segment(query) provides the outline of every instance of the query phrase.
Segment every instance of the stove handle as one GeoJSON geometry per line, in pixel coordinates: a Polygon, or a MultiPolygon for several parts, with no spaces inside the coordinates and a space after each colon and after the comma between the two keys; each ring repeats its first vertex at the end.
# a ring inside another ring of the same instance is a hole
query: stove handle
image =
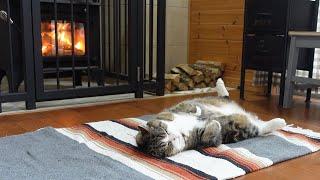
{"type": "MultiPolygon", "coordinates": [[[[8,18],[7,12],[3,10],[0,10],[0,19],[1,19],[6,22],[7,22],[8,18]]],[[[10,17],[10,24],[13,24],[14,23],[12,19],[10,17]]]]}

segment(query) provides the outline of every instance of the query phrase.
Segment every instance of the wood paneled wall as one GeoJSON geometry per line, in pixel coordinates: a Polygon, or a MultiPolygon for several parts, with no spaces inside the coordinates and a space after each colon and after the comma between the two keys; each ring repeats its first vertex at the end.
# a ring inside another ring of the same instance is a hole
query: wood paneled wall
{"type": "MultiPolygon", "coordinates": [[[[242,54],[242,42],[244,18],[244,0],[190,0],[190,17],[189,40],[189,63],[192,63],[199,59],[204,60],[212,60],[226,63],[225,81],[228,87],[238,87],[240,83],[240,74],[242,54]]],[[[259,92],[263,91],[265,89],[252,86],[253,71],[247,71],[246,86],[247,90],[259,92]]]]}

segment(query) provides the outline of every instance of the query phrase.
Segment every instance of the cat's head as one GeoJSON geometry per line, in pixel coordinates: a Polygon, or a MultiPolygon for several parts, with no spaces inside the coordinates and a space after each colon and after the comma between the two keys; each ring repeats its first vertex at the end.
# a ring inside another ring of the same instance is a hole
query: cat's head
{"type": "Polygon", "coordinates": [[[180,138],[175,135],[169,133],[166,129],[167,128],[159,127],[154,127],[146,125],[140,125],[139,128],[139,132],[136,137],[136,141],[139,148],[140,148],[145,152],[154,156],[157,157],[161,158],[171,156],[175,154],[179,148],[179,144],[181,144],[181,138],[180,138]]]}

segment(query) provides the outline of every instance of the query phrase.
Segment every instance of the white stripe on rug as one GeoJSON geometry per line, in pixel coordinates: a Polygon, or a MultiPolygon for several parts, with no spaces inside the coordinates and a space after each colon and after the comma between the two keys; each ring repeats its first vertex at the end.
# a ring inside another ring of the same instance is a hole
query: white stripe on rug
{"type": "Polygon", "coordinates": [[[217,178],[220,179],[230,178],[239,176],[244,175],[246,174],[244,170],[236,166],[230,162],[226,160],[223,159],[206,156],[202,154],[197,151],[191,150],[187,151],[185,151],[174,156],[167,158],[169,159],[176,162],[187,165],[195,169],[199,170],[217,178]],[[224,170],[228,169],[228,171],[227,172],[224,170]]]}
{"type": "Polygon", "coordinates": [[[103,121],[101,122],[89,123],[90,126],[98,131],[107,133],[108,135],[113,136],[113,137],[122,141],[130,144],[137,147],[137,144],[135,138],[138,132],[138,131],[131,129],[125,126],[115,122],[111,121],[103,121]]]}
{"type": "Polygon", "coordinates": [[[289,132],[290,132],[298,134],[304,135],[311,138],[318,139],[320,140],[320,133],[316,132],[313,131],[308,129],[304,129],[300,127],[295,127],[287,126],[281,129],[284,131],[289,132]]]}

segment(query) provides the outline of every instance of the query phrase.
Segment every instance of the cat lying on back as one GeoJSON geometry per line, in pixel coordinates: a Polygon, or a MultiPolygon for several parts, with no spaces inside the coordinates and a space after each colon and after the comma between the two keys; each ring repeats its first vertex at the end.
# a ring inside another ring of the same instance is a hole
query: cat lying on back
{"type": "Polygon", "coordinates": [[[224,85],[223,79],[218,79],[216,88],[218,93],[218,97],[207,97],[184,101],[158,114],[156,119],[150,121],[145,125],[139,126],[139,132],[135,138],[139,148],[152,155],[158,157],[166,157],[174,155],[185,150],[201,147],[216,147],[223,143],[233,143],[250,138],[270,133],[273,131],[283,128],[286,124],[285,120],[278,118],[265,122],[261,120],[256,116],[244,110],[237,104],[229,99],[229,94],[224,85]]]}

